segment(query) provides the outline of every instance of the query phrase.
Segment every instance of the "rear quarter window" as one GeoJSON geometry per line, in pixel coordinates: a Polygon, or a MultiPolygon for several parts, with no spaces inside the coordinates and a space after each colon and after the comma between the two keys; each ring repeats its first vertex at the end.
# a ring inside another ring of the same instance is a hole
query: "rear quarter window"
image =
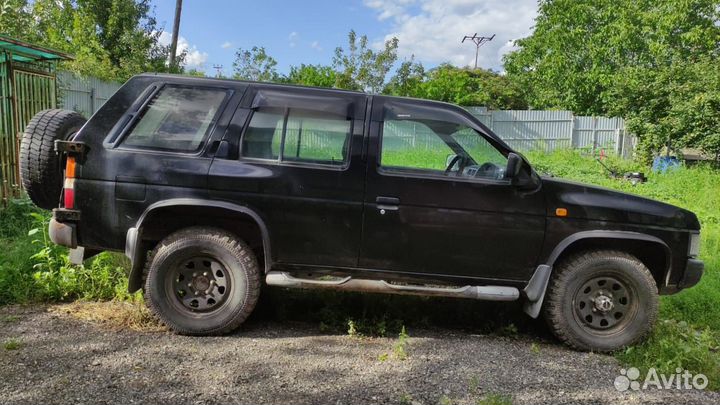
{"type": "Polygon", "coordinates": [[[227,89],[200,88],[173,86],[165,86],[154,95],[121,143],[122,146],[127,147],[182,152],[194,152],[200,149],[217,118],[218,112],[228,94],[227,89]]]}

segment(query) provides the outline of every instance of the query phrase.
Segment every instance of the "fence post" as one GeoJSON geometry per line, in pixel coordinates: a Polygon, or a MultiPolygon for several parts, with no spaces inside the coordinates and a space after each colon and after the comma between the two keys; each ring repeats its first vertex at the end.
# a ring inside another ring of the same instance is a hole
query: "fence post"
{"type": "Polygon", "coordinates": [[[571,129],[570,139],[571,141],[571,148],[573,149],[577,148],[578,144],[578,135],[576,125],[576,118],[574,114],[571,114],[571,124],[572,122],[571,129]]]}

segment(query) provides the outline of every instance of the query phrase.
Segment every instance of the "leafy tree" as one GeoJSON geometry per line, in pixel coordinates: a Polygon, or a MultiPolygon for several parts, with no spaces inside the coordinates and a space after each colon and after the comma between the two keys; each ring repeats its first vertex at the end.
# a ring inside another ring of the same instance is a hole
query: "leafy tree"
{"type": "Polygon", "coordinates": [[[208,76],[204,72],[197,69],[191,69],[183,74],[195,77],[206,77],[208,76]]]}
{"type": "MultiPolygon", "coordinates": [[[[75,59],[64,66],[83,75],[92,75],[103,79],[123,81],[135,74],[145,71],[168,71],[167,63],[168,49],[158,42],[161,33],[151,12],[150,0],[34,0],[31,10],[33,18],[32,28],[35,34],[26,38],[50,47],[73,54],[75,59]]],[[[184,60],[185,54],[179,56],[180,63],[184,60]]]]}
{"type": "Polygon", "coordinates": [[[0,0],[0,33],[12,35],[21,38],[27,38],[33,34],[32,25],[32,17],[27,0],[0,0]]]}
{"type": "Polygon", "coordinates": [[[242,80],[263,81],[276,81],[280,78],[276,69],[277,61],[272,57],[267,54],[265,48],[255,46],[250,50],[237,49],[236,58],[233,64],[234,73],[233,78],[242,80]]]}
{"type": "Polygon", "coordinates": [[[622,114],[626,117],[628,129],[643,140],[639,146],[639,156],[646,161],[657,151],[666,146],[676,149],[683,147],[698,147],[717,159],[720,154],[720,64],[711,57],[700,61],[688,63],[680,62],[656,69],[634,68],[625,69],[620,77],[614,94],[616,102],[610,112],[618,115],[622,114]]]}
{"type": "Polygon", "coordinates": [[[541,0],[533,34],[516,42],[519,49],[506,56],[505,65],[508,74],[530,89],[530,103],[536,108],[566,108],[582,114],[605,114],[614,101],[609,92],[621,71],[628,67],[644,67],[650,69],[667,66],[674,60],[693,60],[698,56],[718,52],[720,40],[719,8],[717,0],[594,0],[581,2],[573,0],[541,0]]]}
{"type": "Polygon", "coordinates": [[[444,64],[430,71],[427,79],[422,85],[421,97],[468,106],[486,106],[492,109],[526,109],[527,105],[523,89],[515,83],[510,81],[506,77],[492,71],[481,69],[458,68],[448,64],[444,64]]]}
{"type": "Polygon", "coordinates": [[[332,87],[335,85],[337,78],[337,72],[330,66],[301,64],[300,66],[292,66],[288,75],[280,80],[286,83],[303,85],[321,87],[332,87]]]}
{"type": "Polygon", "coordinates": [[[384,86],[387,75],[397,59],[398,38],[393,38],[385,42],[383,50],[375,51],[368,46],[368,39],[365,35],[358,37],[353,29],[348,33],[348,49],[346,50],[341,47],[336,47],[333,65],[337,72],[335,87],[344,89],[357,90],[363,90],[375,93],[380,92],[384,86]]]}
{"type": "Polygon", "coordinates": [[[640,151],[644,161],[663,145],[699,147],[716,154],[717,132],[712,129],[720,127],[720,119],[713,109],[717,107],[717,68],[720,51],[720,2],[716,0],[595,0],[579,2],[572,0],[541,0],[533,35],[516,42],[518,49],[505,57],[505,67],[511,79],[529,90],[529,103],[536,108],[564,108],[583,114],[605,115],[610,114],[626,117],[631,130],[641,138],[640,151]]]}
{"type": "Polygon", "coordinates": [[[422,97],[422,91],[421,86],[426,77],[426,73],[422,64],[414,61],[414,55],[410,60],[406,60],[402,62],[396,71],[395,75],[393,75],[383,91],[384,94],[409,97],[422,97]]]}

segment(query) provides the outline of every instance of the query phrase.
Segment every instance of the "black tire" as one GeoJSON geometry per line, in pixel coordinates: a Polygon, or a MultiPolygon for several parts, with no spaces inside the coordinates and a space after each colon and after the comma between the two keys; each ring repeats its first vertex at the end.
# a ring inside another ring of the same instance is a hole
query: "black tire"
{"type": "Polygon", "coordinates": [[[24,131],[20,148],[20,174],[23,186],[29,197],[36,206],[45,209],[57,208],[62,188],[63,174],[62,164],[54,150],[54,140],[67,140],[79,130],[87,120],[78,113],[73,111],[57,109],[42,110],[32,118],[24,131]]]}
{"type": "Polygon", "coordinates": [[[549,285],[544,306],[544,316],[552,332],[561,340],[573,348],[584,351],[610,352],[635,343],[643,339],[651,330],[656,320],[658,309],[658,293],[656,283],[652,275],[645,265],[635,257],[625,252],[604,250],[580,253],[567,258],[555,270],[549,285]]]}
{"type": "Polygon", "coordinates": [[[235,236],[221,229],[206,227],[190,227],[174,233],[162,240],[152,252],[146,265],[145,300],[152,313],[175,333],[186,335],[217,335],[231,332],[242,324],[253,310],[259,297],[261,284],[258,263],[251,249],[235,236]]]}

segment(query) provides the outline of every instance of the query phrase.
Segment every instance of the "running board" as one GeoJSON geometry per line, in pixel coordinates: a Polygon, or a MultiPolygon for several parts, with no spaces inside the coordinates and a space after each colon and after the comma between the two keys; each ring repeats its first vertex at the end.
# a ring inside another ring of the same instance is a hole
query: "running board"
{"type": "Polygon", "coordinates": [[[411,295],[434,296],[451,297],[495,301],[513,301],[518,299],[520,295],[518,288],[503,286],[481,286],[443,287],[431,287],[419,285],[402,285],[392,284],[382,280],[354,279],[349,276],[336,280],[320,280],[296,278],[286,272],[272,271],[266,275],[266,284],[269,285],[290,288],[321,289],[329,289],[349,291],[386,293],[411,295]]]}

